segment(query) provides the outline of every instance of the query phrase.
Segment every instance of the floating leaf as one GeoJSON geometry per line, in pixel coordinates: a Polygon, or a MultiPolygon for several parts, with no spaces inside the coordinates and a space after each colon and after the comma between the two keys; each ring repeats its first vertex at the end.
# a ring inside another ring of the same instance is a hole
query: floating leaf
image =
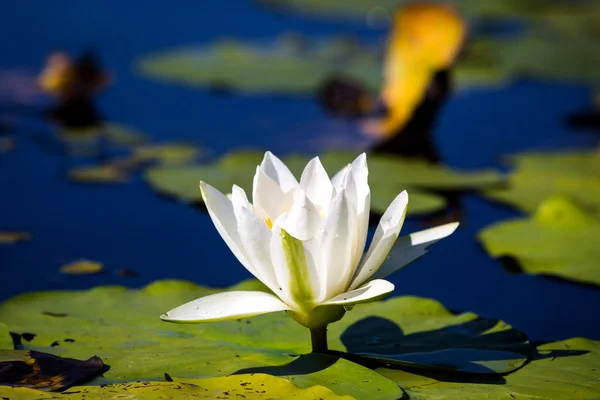
{"type": "Polygon", "coordinates": [[[0,350],[0,385],[23,387],[52,391],[65,389],[77,383],[88,381],[102,374],[107,368],[100,358],[94,356],[84,361],[61,357],[51,354],[34,351],[0,350]]]}
{"type": "MultiPolygon", "coordinates": [[[[411,0],[332,0],[325,1],[313,0],[257,0],[260,4],[282,10],[294,12],[300,12],[310,15],[324,16],[331,18],[338,18],[364,20],[372,8],[380,8],[391,14],[399,6],[412,3],[411,0]]],[[[457,0],[453,2],[461,13],[470,18],[485,17],[494,17],[527,14],[531,15],[544,10],[550,1],[528,0],[501,0],[489,1],[467,0],[457,0]]]]}
{"type": "Polygon", "coordinates": [[[116,147],[129,147],[143,144],[148,141],[148,137],[146,134],[139,131],[133,127],[114,122],[109,122],[104,124],[104,135],[111,144],[116,147]]]}
{"type": "Polygon", "coordinates": [[[11,244],[24,241],[29,241],[31,238],[31,234],[26,232],[23,232],[16,231],[12,232],[0,232],[0,244],[11,244]]]}
{"type": "MultiPolygon", "coordinates": [[[[310,333],[282,312],[248,319],[196,325],[166,324],[157,317],[164,311],[191,300],[216,291],[182,281],[158,281],[140,290],[129,290],[123,287],[101,287],[81,292],[46,292],[20,295],[0,305],[0,319],[15,332],[36,332],[36,337],[23,346],[76,358],[95,353],[112,366],[105,376],[112,380],[157,379],[166,372],[172,376],[187,377],[228,375],[237,371],[267,373],[280,376],[295,376],[294,382],[302,387],[317,383],[328,387],[338,393],[371,399],[375,392],[386,399],[392,389],[374,373],[355,364],[334,357],[311,359],[315,355],[297,357],[310,351],[310,333]],[[63,339],[66,331],[73,342],[49,348],[54,341],[63,339]],[[60,318],[52,317],[40,310],[66,316],[60,318]],[[298,375],[305,375],[301,385],[298,375]]],[[[376,303],[357,306],[339,322],[330,325],[330,348],[340,351],[348,350],[373,353],[433,369],[484,372],[507,372],[519,366],[526,358],[527,340],[524,335],[503,322],[483,318],[471,313],[454,315],[434,300],[403,297],[376,303]],[[386,322],[389,329],[386,337],[380,325],[362,321],[368,317],[374,317],[386,322]],[[511,366],[502,361],[509,358],[515,362],[511,366]],[[443,362],[435,355],[443,352],[443,362]]],[[[265,290],[261,283],[249,281],[236,286],[233,290],[265,290]]]]}
{"type": "Polygon", "coordinates": [[[190,85],[198,85],[215,88],[231,88],[246,92],[289,93],[294,94],[313,94],[326,79],[334,75],[342,75],[351,78],[358,78],[367,86],[376,90],[380,84],[380,64],[378,52],[344,38],[337,38],[320,41],[313,41],[303,37],[291,39],[287,35],[275,42],[268,44],[246,44],[233,41],[221,41],[203,48],[178,49],[144,57],[138,63],[141,73],[150,77],[190,85]]]}
{"type": "MultiPolygon", "coordinates": [[[[492,186],[502,182],[504,178],[495,171],[468,172],[460,172],[418,160],[408,160],[395,157],[371,155],[369,159],[369,183],[372,191],[371,206],[374,212],[382,214],[398,193],[406,189],[410,197],[409,215],[422,214],[440,210],[446,205],[445,199],[439,195],[423,190],[467,190],[492,186]]],[[[189,202],[202,202],[202,197],[197,185],[200,179],[226,193],[230,192],[232,185],[236,184],[247,190],[251,189],[256,166],[262,161],[262,153],[254,152],[231,153],[213,164],[178,167],[161,167],[151,168],[146,175],[146,180],[152,188],[164,194],[189,202]]],[[[329,153],[321,157],[326,169],[332,173],[344,167],[357,154],[343,153],[329,153]]],[[[303,156],[290,156],[283,159],[298,178],[309,159],[303,156]]]]}
{"type": "Polygon", "coordinates": [[[28,389],[18,389],[0,388],[0,396],[7,396],[21,400],[36,399],[103,399],[141,398],[149,400],[171,398],[224,399],[266,399],[311,400],[315,399],[330,400],[351,400],[355,397],[337,395],[325,387],[316,385],[302,390],[288,380],[264,374],[246,374],[224,377],[178,380],[171,382],[143,381],[128,383],[120,383],[97,386],[80,386],[59,394],[50,395],[42,392],[28,389]]]}
{"type": "Polygon", "coordinates": [[[14,345],[11,334],[10,333],[6,325],[0,323],[0,350],[10,349],[14,349],[14,345]]]}
{"type": "Polygon", "coordinates": [[[540,274],[557,276],[569,280],[600,285],[600,222],[600,218],[563,196],[554,196],[542,203],[535,214],[531,217],[499,222],[488,227],[479,233],[479,237],[488,252],[494,257],[510,256],[516,258],[523,272],[536,275],[540,274]]]}
{"type": "Polygon", "coordinates": [[[585,207],[600,213],[600,157],[597,152],[589,151],[575,151],[559,153],[527,153],[514,156],[510,158],[511,163],[516,167],[509,177],[507,189],[485,191],[485,195],[490,198],[510,204],[526,212],[533,213],[545,199],[556,194],[568,196],[585,207]]]}
{"type": "Polygon", "coordinates": [[[592,399],[600,396],[600,381],[598,369],[600,362],[600,342],[581,338],[574,338],[563,341],[539,345],[531,363],[509,375],[490,377],[480,376],[479,379],[442,376],[426,376],[395,369],[378,368],[377,372],[397,382],[413,400],[452,400],[456,399],[473,400],[487,399],[510,400],[523,398],[530,399],[592,399]]]}
{"type": "Polygon", "coordinates": [[[103,264],[102,263],[86,260],[79,260],[74,262],[60,267],[60,272],[64,274],[75,275],[87,275],[96,274],[102,272],[103,268],[103,264]]]}
{"type": "Polygon", "coordinates": [[[134,148],[133,159],[137,162],[157,162],[163,164],[186,164],[195,161],[198,157],[200,152],[197,146],[184,143],[166,143],[164,144],[150,144],[134,148]]]}
{"type": "Polygon", "coordinates": [[[129,174],[127,169],[116,163],[109,163],[107,164],[83,166],[70,169],[68,175],[71,181],[79,183],[125,183],[129,181],[129,174]]]}

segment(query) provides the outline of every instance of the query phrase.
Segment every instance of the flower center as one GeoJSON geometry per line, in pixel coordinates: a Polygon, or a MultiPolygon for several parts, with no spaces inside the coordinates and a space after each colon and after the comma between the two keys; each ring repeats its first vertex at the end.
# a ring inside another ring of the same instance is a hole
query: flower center
{"type": "Polygon", "coordinates": [[[272,230],[273,224],[272,220],[269,218],[266,220],[265,221],[266,225],[272,230]]]}

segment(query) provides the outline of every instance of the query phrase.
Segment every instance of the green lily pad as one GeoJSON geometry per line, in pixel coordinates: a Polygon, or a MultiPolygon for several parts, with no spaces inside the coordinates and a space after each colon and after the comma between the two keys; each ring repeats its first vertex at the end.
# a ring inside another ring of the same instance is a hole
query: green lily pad
{"type": "Polygon", "coordinates": [[[492,257],[510,256],[516,258],[523,272],[535,275],[539,274],[550,275],[579,282],[600,285],[600,266],[597,262],[600,258],[600,218],[564,196],[554,196],[543,202],[533,216],[500,222],[486,228],[477,235],[492,257]]]}
{"type": "Polygon", "coordinates": [[[514,156],[509,159],[515,168],[508,180],[508,188],[504,189],[485,191],[486,197],[513,205],[521,210],[531,213],[535,212],[543,201],[549,197],[558,194],[567,196],[586,207],[600,214],[600,158],[597,152],[591,151],[574,151],[559,153],[527,153],[514,156]]]}
{"type": "Polygon", "coordinates": [[[200,153],[199,148],[195,145],[183,143],[166,143],[162,144],[151,144],[135,147],[133,153],[133,161],[142,163],[149,162],[156,162],[162,164],[176,165],[183,164],[187,164],[196,160],[200,153]]]}
{"type": "MultiPolygon", "coordinates": [[[[409,214],[413,215],[429,213],[443,209],[446,204],[446,198],[426,190],[468,190],[493,186],[503,182],[503,177],[495,171],[460,172],[418,160],[408,160],[395,157],[371,155],[369,159],[369,183],[372,191],[371,206],[374,212],[382,214],[401,190],[408,190],[410,198],[409,214]]],[[[254,174],[263,157],[262,153],[257,152],[229,153],[214,164],[179,167],[155,167],[147,171],[146,180],[151,187],[161,193],[187,202],[198,203],[202,201],[201,194],[198,188],[198,183],[201,179],[226,193],[230,192],[232,185],[236,184],[247,190],[251,189],[254,174]]],[[[349,161],[355,158],[356,154],[344,153],[330,153],[322,156],[321,160],[328,171],[337,171],[344,167],[349,161]]],[[[298,178],[308,161],[307,157],[296,155],[282,158],[298,178]]]]}
{"type": "Polygon", "coordinates": [[[129,182],[129,172],[126,168],[122,168],[118,163],[108,163],[106,164],[90,165],[71,168],[68,173],[69,179],[74,182],[79,183],[108,184],[117,184],[129,182]]]}
{"type": "Polygon", "coordinates": [[[358,78],[370,88],[377,89],[380,83],[380,68],[377,52],[360,44],[345,38],[336,38],[318,42],[296,35],[288,35],[271,44],[246,44],[230,40],[224,40],[202,48],[177,49],[143,57],[138,63],[138,70],[144,75],[157,79],[190,85],[198,85],[221,89],[233,88],[245,92],[256,92],[304,94],[311,94],[331,75],[342,74],[351,78],[358,78]]]}
{"type": "Polygon", "coordinates": [[[484,377],[464,379],[439,376],[426,376],[399,370],[378,367],[377,372],[397,382],[413,400],[449,400],[460,399],[469,400],[492,399],[503,400],[526,399],[591,399],[600,397],[600,379],[597,366],[600,365],[600,342],[581,338],[574,338],[563,341],[539,345],[533,360],[524,367],[508,375],[488,378],[484,377]]]}
{"type": "Polygon", "coordinates": [[[92,145],[97,144],[96,142],[102,138],[108,141],[111,146],[119,148],[124,148],[143,144],[148,140],[148,136],[134,128],[129,126],[114,122],[105,122],[102,126],[89,128],[63,129],[60,132],[60,137],[66,144],[71,146],[92,145]]]}
{"type": "MultiPolygon", "coordinates": [[[[372,9],[379,8],[385,10],[391,15],[398,6],[412,3],[412,0],[332,0],[328,1],[310,0],[258,0],[258,3],[273,8],[293,12],[299,12],[309,15],[326,16],[324,17],[364,20],[372,9]]],[[[461,13],[470,19],[480,17],[495,17],[528,14],[532,14],[544,10],[548,1],[530,0],[501,0],[489,1],[467,0],[457,0],[453,2],[461,13]]]]}
{"type": "Polygon", "coordinates": [[[8,396],[7,398],[23,400],[34,399],[120,399],[124,397],[131,398],[155,399],[176,398],[221,399],[242,399],[246,398],[257,399],[279,399],[310,400],[314,399],[333,400],[353,400],[352,396],[338,396],[326,387],[315,385],[302,390],[288,380],[264,374],[245,374],[222,377],[180,380],[176,378],[166,382],[152,381],[146,381],[127,383],[120,383],[98,386],[79,386],[59,394],[50,394],[35,390],[20,388],[16,389],[0,387],[0,396],[8,396]]]}
{"type": "MultiPolygon", "coordinates": [[[[23,347],[73,358],[85,358],[95,354],[112,367],[104,376],[110,380],[157,379],[165,373],[178,377],[219,376],[240,372],[261,372],[292,378],[301,387],[323,384],[338,393],[369,399],[376,392],[386,399],[391,392],[398,398],[399,394],[376,374],[365,368],[334,356],[317,355],[297,356],[310,352],[310,332],[282,313],[269,314],[250,319],[195,325],[165,324],[157,316],[171,308],[216,290],[180,281],[159,281],[139,290],[129,290],[123,287],[112,286],[77,292],[47,292],[23,294],[0,305],[0,320],[7,324],[14,333],[29,332],[37,335],[23,347]]],[[[340,351],[347,350],[375,354],[389,362],[407,363],[429,369],[475,372],[507,372],[521,365],[527,359],[528,344],[525,336],[502,321],[485,319],[471,313],[454,315],[433,300],[410,297],[401,297],[382,302],[357,306],[340,321],[330,326],[330,348],[340,351]],[[379,318],[391,327],[383,344],[380,325],[363,322],[366,317],[379,318]],[[511,365],[503,361],[508,359],[514,360],[511,365]],[[436,357],[436,352],[443,352],[442,357],[436,357]],[[453,351],[455,360],[447,355],[453,351]]],[[[261,283],[248,281],[231,288],[238,290],[265,290],[261,283]]]]}
{"type": "Polygon", "coordinates": [[[0,323],[0,350],[9,349],[14,349],[14,346],[12,338],[8,329],[6,325],[0,323]]]}

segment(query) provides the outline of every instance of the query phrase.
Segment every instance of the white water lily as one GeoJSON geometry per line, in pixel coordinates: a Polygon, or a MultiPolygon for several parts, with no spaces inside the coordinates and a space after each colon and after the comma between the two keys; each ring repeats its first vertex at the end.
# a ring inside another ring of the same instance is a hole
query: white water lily
{"type": "Polygon", "coordinates": [[[268,151],[254,177],[251,204],[244,190],[234,184],[230,198],[204,182],[200,183],[203,198],[214,225],[235,256],[248,271],[267,286],[272,293],[253,291],[238,291],[213,294],[182,305],[160,316],[165,322],[194,323],[233,319],[280,311],[285,311],[302,325],[316,331],[341,318],[347,309],[357,304],[381,299],[393,291],[394,285],[384,278],[426,253],[429,246],[453,233],[459,223],[452,223],[419,232],[397,239],[405,218],[409,195],[404,191],[397,196],[382,217],[367,252],[363,254],[367,238],[370,209],[370,194],[366,157],[363,153],[330,180],[318,157],[311,160],[305,168],[299,182],[281,160],[268,151]],[[393,256],[388,256],[394,245],[393,256]]]}

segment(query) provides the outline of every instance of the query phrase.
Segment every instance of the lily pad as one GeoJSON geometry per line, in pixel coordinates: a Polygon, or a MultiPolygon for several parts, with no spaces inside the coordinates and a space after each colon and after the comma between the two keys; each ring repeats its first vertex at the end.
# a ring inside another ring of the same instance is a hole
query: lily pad
{"type": "MultiPolygon", "coordinates": [[[[415,215],[429,213],[443,209],[446,204],[445,198],[428,190],[468,190],[496,185],[503,182],[503,177],[496,171],[460,172],[418,160],[408,160],[395,157],[372,155],[369,159],[369,182],[372,193],[371,207],[374,212],[382,215],[397,194],[406,189],[409,193],[410,199],[409,214],[415,215]]],[[[251,189],[254,174],[263,157],[262,153],[255,152],[229,153],[213,164],[178,167],[156,167],[149,170],[146,175],[146,180],[151,187],[161,193],[177,198],[186,202],[198,203],[203,200],[197,185],[200,180],[207,182],[226,193],[230,191],[234,183],[247,190],[251,189]]],[[[343,153],[329,153],[320,157],[328,171],[337,171],[344,167],[348,161],[353,159],[357,154],[343,153]]],[[[299,177],[303,168],[308,161],[307,157],[295,155],[282,158],[294,174],[299,177]]]]}
{"type": "Polygon", "coordinates": [[[13,341],[9,331],[6,325],[0,323],[0,350],[11,349],[15,348],[14,347],[13,341]]]}
{"type": "Polygon", "coordinates": [[[501,400],[528,399],[591,399],[600,397],[600,377],[597,369],[600,364],[600,342],[581,338],[573,338],[567,340],[545,344],[538,346],[532,361],[522,368],[511,374],[503,376],[462,379],[440,376],[426,376],[395,369],[378,368],[377,372],[397,382],[413,400],[452,400],[456,399],[479,400],[484,398],[501,400]]]}
{"type": "MultiPolygon", "coordinates": [[[[104,376],[111,380],[156,379],[166,372],[171,376],[188,377],[227,375],[239,371],[264,372],[281,376],[294,376],[309,373],[303,383],[313,385],[312,379],[321,376],[322,384],[340,394],[374,394],[374,385],[384,390],[388,386],[367,369],[341,359],[313,359],[298,355],[310,352],[310,332],[281,312],[248,319],[197,325],[165,324],[157,316],[175,306],[216,291],[211,289],[181,281],[159,281],[139,290],[129,290],[123,287],[101,287],[81,292],[45,292],[20,295],[0,305],[0,319],[14,332],[35,332],[36,336],[23,347],[75,358],[96,354],[112,367],[104,376]],[[66,333],[73,342],[61,342],[59,346],[49,346],[56,341],[63,339],[66,333]],[[328,382],[339,382],[334,389],[328,382]]],[[[357,306],[340,321],[330,326],[330,347],[337,351],[366,349],[383,357],[434,369],[482,372],[484,361],[488,364],[486,372],[508,372],[525,362],[528,346],[526,336],[501,321],[485,319],[471,313],[454,315],[433,300],[402,296],[383,302],[357,306]],[[383,344],[380,325],[362,322],[367,316],[384,320],[392,329],[383,344]],[[512,366],[502,362],[491,367],[493,359],[505,360],[519,353],[519,358],[512,366]],[[442,363],[434,354],[446,351],[442,363]],[[446,355],[454,351],[457,363],[446,355]],[[394,353],[385,350],[385,342],[394,353]]],[[[239,290],[265,290],[261,283],[249,280],[231,289],[239,290]]]]}
{"type": "Polygon", "coordinates": [[[18,242],[27,241],[31,240],[31,234],[27,232],[15,231],[12,232],[6,231],[4,232],[0,232],[0,244],[13,244],[18,242]]]}
{"type": "Polygon", "coordinates": [[[110,384],[99,386],[80,386],[59,394],[50,395],[36,390],[0,388],[0,396],[7,396],[12,399],[26,400],[35,399],[120,399],[125,396],[145,399],[186,398],[211,399],[242,399],[246,398],[257,399],[279,399],[310,400],[314,399],[331,400],[353,400],[352,396],[338,396],[326,387],[315,385],[302,390],[288,380],[264,374],[245,374],[222,377],[180,380],[176,378],[169,382],[149,381],[110,384]]]}
{"type": "Polygon", "coordinates": [[[112,163],[105,164],[82,166],[69,169],[68,176],[71,181],[79,183],[93,183],[97,184],[102,183],[110,184],[115,183],[125,183],[129,181],[129,175],[127,170],[118,164],[112,163]]]}
{"type": "MultiPolygon", "coordinates": [[[[391,15],[398,6],[412,3],[411,0],[332,0],[328,1],[310,0],[257,0],[259,4],[277,9],[294,12],[299,12],[309,15],[326,16],[324,17],[365,20],[369,11],[377,7],[386,11],[391,15]]],[[[543,10],[548,1],[530,0],[501,0],[489,1],[467,0],[457,0],[453,2],[458,8],[461,13],[470,18],[485,17],[495,17],[528,14],[543,10]]]]}
{"type": "Polygon", "coordinates": [[[162,164],[178,165],[179,164],[187,164],[196,160],[200,153],[198,147],[194,145],[185,143],[166,143],[162,144],[150,144],[139,146],[134,148],[133,161],[142,163],[149,162],[156,162],[162,164]]]}
{"type": "Polygon", "coordinates": [[[549,197],[558,194],[567,196],[586,207],[600,214],[600,158],[597,152],[591,151],[572,151],[574,152],[551,153],[527,153],[514,156],[509,159],[514,166],[514,170],[508,180],[508,188],[497,190],[496,189],[485,192],[486,197],[513,205],[521,210],[531,213],[535,212],[541,203],[549,197]]]}
{"type": "Polygon", "coordinates": [[[600,229],[600,218],[564,196],[554,196],[543,202],[533,216],[500,222],[486,228],[479,233],[479,238],[492,257],[510,256],[516,258],[523,272],[535,275],[540,274],[556,276],[565,279],[585,283],[600,285],[600,229]]]}
{"type": "Polygon", "coordinates": [[[86,260],[79,260],[74,262],[64,265],[60,267],[60,272],[64,274],[75,275],[85,275],[96,274],[102,272],[103,268],[103,264],[102,263],[86,260]]]}
{"type": "Polygon", "coordinates": [[[222,40],[206,47],[171,50],[143,57],[138,63],[138,70],[146,76],[162,80],[189,85],[198,85],[218,89],[226,89],[231,88],[246,92],[258,92],[294,94],[312,94],[329,76],[341,74],[350,78],[358,78],[367,86],[376,90],[380,83],[380,70],[378,52],[347,38],[337,38],[320,41],[313,41],[298,35],[287,35],[272,43],[256,44],[246,44],[230,40],[222,40]]]}

